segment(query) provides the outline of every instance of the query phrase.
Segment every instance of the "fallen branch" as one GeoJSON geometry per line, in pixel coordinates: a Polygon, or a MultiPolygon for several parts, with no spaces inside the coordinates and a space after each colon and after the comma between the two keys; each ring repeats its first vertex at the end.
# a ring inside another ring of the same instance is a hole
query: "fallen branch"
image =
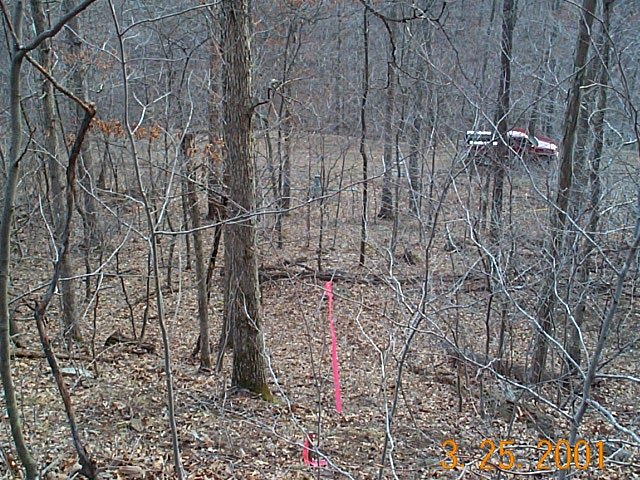
{"type": "MultiPolygon", "coordinates": [[[[290,280],[305,279],[313,279],[319,281],[331,281],[339,283],[348,283],[370,285],[378,285],[387,284],[388,280],[383,275],[369,274],[361,275],[339,270],[328,270],[320,271],[311,269],[307,266],[297,264],[303,269],[297,271],[286,268],[267,266],[263,266],[259,272],[259,279],[261,283],[272,282],[286,279],[290,280]]],[[[402,284],[419,283],[425,279],[421,276],[411,276],[409,277],[395,277],[393,282],[402,284]]]]}
{"type": "MultiPolygon", "coordinates": [[[[24,348],[17,348],[11,352],[13,356],[19,358],[25,358],[38,359],[47,358],[43,351],[39,351],[31,350],[24,348]]],[[[86,362],[91,362],[92,358],[88,356],[83,356],[70,354],[62,352],[55,355],[58,359],[79,361],[86,362]]]]}

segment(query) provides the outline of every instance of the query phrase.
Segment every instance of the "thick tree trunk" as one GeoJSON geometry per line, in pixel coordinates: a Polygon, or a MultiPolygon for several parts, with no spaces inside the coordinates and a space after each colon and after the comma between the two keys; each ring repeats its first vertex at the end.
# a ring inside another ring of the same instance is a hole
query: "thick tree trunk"
{"type": "Polygon", "coordinates": [[[251,130],[253,111],[251,92],[249,32],[249,9],[248,0],[223,0],[222,7],[224,22],[222,46],[224,61],[224,108],[225,179],[229,189],[229,218],[233,220],[227,225],[225,235],[225,279],[226,299],[225,312],[231,325],[234,358],[233,362],[232,385],[258,393],[265,399],[273,398],[267,383],[256,251],[255,216],[253,212],[255,205],[255,177],[253,161],[251,154],[251,130]]]}

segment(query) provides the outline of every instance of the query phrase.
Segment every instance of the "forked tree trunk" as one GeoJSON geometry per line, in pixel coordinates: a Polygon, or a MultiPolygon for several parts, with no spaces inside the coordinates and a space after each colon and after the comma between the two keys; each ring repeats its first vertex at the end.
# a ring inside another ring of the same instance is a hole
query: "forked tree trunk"
{"type": "Polygon", "coordinates": [[[250,70],[251,66],[249,39],[249,0],[222,0],[222,7],[224,27],[222,43],[224,72],[223,76],[224,106],[225,179],[229,189],[229,221],[225,233],[225,314],[231,327],[233,342],[233,362],[232,385],[258,393],[265,399],[271,399],[272,395],[267,382],[256,251],[255,209],[255,176],[253,160],[251,156],[251,129],[253,113],[250,70]]]}

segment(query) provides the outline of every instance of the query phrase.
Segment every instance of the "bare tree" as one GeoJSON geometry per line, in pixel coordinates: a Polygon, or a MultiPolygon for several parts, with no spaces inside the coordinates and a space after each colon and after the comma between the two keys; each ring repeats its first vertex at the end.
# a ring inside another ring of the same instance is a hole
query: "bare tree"
{"type": "MultiPolygon", "coordinates": [[[[388,22],[384,17],[380,17],[385,23],[389,37],[387,64],[387,78],[385,102],[383,134],[383,182],[381,200],[381,206],[377,217],[384,219],[391,219],[394,215],[394,198],[392,186],[394,171],[393,164],[394,154],[393,143],[396,95],[396,90],[398,81],[397,62],[396,56],[397,34],[397,22],[388,22]]],[[[393,11],[399,10],[396,6],[393,11]]]]}
{"type": "Polygon", "coordinates": [[[222,9],[224,20],[222,46],[224,62],[223,86],[224,90],[224,114],[225,182],[229,189],[229,221],[225,233],[225,314],[230,325],[233,338],[233,369],[232,382],[234,386],[258,393],[265,399],[271,399],[271,393],[266,378],[266,369],[256,251],[255,214],[255,177],[251,146],[251,131],[253,112],[251,93],[251,62],[249,42],[249,31],[250,17],[248,0],[223,0],[222,9]]]}
{"type": "Polygon", "coordinates": [[[147,241],[156,297],[157,316],[160,329],[163,347],[163,362],[166,384],[168,419],[171,435],[174,469],[174,473],[179,480],[184,478],[175,412],[175,401],[169,336],[165,321],[165,305],[162,290],[160,269],[159,236],[148,189],[153,188],[145,184],[139,157],[137,145],[130,119],[130,107],[129,103],[130,91],[127,57],[125,47],[125,38],[113,2],[109,0],[109,6],[117,36],[121,72],[123,81],[124,106],[123,119],[125,133],[132,153],[136,187],[141,198],[148,232],[147,241]]]}
{"type": "MultiPolygon", "coordinates": [[[[92,254],[102,241],[102,234],[99,227],[96,197],[96,183],[94,175],[94,155],[92,151],[90,142],[86,140],[83,144],[79,164],[78,179],[81,189],[82,202],[76,202],[83,224],[83,252],[85,267],[85,301],[89,301],[91,294],[91,288],[92,254]]],[[[71,81],[70,89],[78,97],[87,99],[89,90],[87,80],[88,70],[85,53],[87,50],[81,37],[82,33],[80,20],[77,16],[69,22],[65,29],[65,33],[71,69],[70,76],[71,81]]],[[[68,124],[73,131],[77,131],[83,114],[82,109],[76,104],[70,111],[68,124]]],[[[70,11],[73,7],[71,0],[63,0],[63,11],[70,11]]],[[[76,325],[77,334],[81,334],[80,325],[76,325]]]]}
{"type": "MultiPolygon", "coordinates": [[[[581,90],[584,84],[585,70],[591,39],[590,34],[595,14],[596,0],[584,0],[582,5],[574,64],[574,73],[565,113],[563,137],[560,156],[560,168],[556,198],[551,215],[551,254],[554,266],[559,265],[562,254],[562,247],[573,174],[573,161],[576,130],[581,102],[581,90]]],[[[556,302],[556,295],[554,287],[556,276],[555,268],[550,268],[547,274],[538,315],[540,330],[536,338],[529,376],[532,381],[539,381],[544,370],[548,349],[548,337],[552,334],[553,318],[556,302]]]]}
{"type": "MultiPolygon", "coordinates": [[[[430,88],[426,80],[428,60],[425,55],[416,55],[415,62],[415,79],[413,92],[415,100],[413,107],[413,119],[410,125],[408,139],[410,151],[408,161],[409,196],[412,212],[419,216],[420,212],[420,198],[422,190],[420,171],[421,163],[425,160],[420,149],[424,143],[424,136],[423,129],[425,125],[423,110],[425,106],[424,93],[430,88]]],[[[424,49],[425,53],[431,51],[431,33],[428,22],[423,22],[417,26],[414,36],[420,43],[416,47],[424,49]]]]}
{"type": "MultiPolygon", "coordinates": [[[[64,231],[65,220],[63,183],[61,179],[59,161],[60,152],[55,109],[54,88],[52,83],[44,80],[43,84],[42,107],[42,120],[50,185],[50,195],[49,204],[51,209],[53,228],[55,235],[54,241],[56,246],[60,244],[64,231]]],[[[74,277],[69,255],[64,255],[61,259],[61,277],[59,281],[62,301],[63,335],[78,341],[82,339],[79,323],[76,317],[76,305],[73,281],[68,279],[74,277]]],[[[31,0],[31,4],[36,34],[40,34],[46,30],[44,10],[39,0],[31,0]]],[[[48,71],[52,71],[52,59],[51,40],[47,39],[41,43],[38,49],[40,65],[48,71]]]]}
{"type": "Polygon", "coordinates": [[[195,265],[197,288],[199,331],[198,343],[200,356],[200,369],[208,372],[211,368],[210,341],[208,314],[206,259],[204,251],[203,239],[204,233],[201,229],[201,213],[198,200],[196,175],[197,171],[192,165],[195,146],[195,135],[186,132],[183,137],[181,145],[181,154],[185,169],[189,177],[184,181],[187,181],[187,199],[193,232],[193,245],[195,256],[195,265]]]}
{"type": "MultiPolygon", "coordinates": [[[[584,286],[588,285],[590,280],[589,257],[595,249],[592,238],[597,232],[600,219],[601,175],[600,166],[604,143],[604,125],[609,79],[610,38],[609,34],[611,11],[615,0],[605,0],[602,12],[602,24],[598,44],[601,49],[599,67],[592,69],[599,72],[597,81],[594,81],[596,98],[592,116],[590,109],[585,112],[587,106],[583,107],[582,116],[587,118],[586,122],[593,134],[593,145],[591,151],[590,158],[587,158],[587,150],[583,144],[582,162],[591,190],[588,201],[580,207],[588,209],[589,213],[586,228],[587,235],[579,242],[580,250],[577,254],[580,259],[577,275],[579,283],[584,286]]],[[[568,366],[570,371],[575,372],[581,364],[582,356],[581,342],[582,328],[587,309],[586,300],[587,296],[583,295],[575,310],[575,320],[569,322],[569,330],[567,352],[572,361],[568,366]]],[[[581,186],[586,189],[586,184],[581,186]]],[[[581,237],[580,232],[576,234],[581,237]]]]}
{"type": "Polygon", "coordinates": [[[359,265],[364,267],[366,256],[367,226],[368,218],[368,158],[366,150],[366,138],[367,134],[366,111],[367,103],[369,92],[369,33],[368,10],[365,5],[363,12],[363,48],[364,52],[363,59],[362,90],[360,112],[360,124],[361,130],[359,150],[362,161],[362,174],[363,176],[361,214],[359,265]]]}
{"type": "Polygon", "coordinates": [[[508,125],[508,116],[510,108],[511,68],[511,63],[514,27],[516,18],[516,4],[514,0],[503,0],[501,55],[501,70],[498,99],[498,108],[496,114],[498,133],[501,140],[496,160],[492,199],[491,222],[491,236],[495,242],[498,238],[501,227],[502,219],[503,197],[505,170],[510,155],[507,137],[508,125]]]}

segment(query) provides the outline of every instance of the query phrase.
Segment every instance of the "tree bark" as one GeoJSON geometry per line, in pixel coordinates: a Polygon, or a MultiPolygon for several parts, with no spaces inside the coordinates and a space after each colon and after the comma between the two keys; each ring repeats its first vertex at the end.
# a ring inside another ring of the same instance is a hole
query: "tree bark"
{"type": "MultiPolygon", "coordinates": [[[[414,116],[409,141],[410,152],[408,162],[409,196],[411,208],[412,212],[419,216],[419,207],[421,203],[419,199],[422,194],[422,188],[420,177],[421,165],[423,161],[423,157],[420,151],[423,140],[423,126],[424,92],[428,87],[425,76],[427,69],[427,60],[419,56],[416,61],[416,76],[417,80],[414,85],[414,103],[413,114],[414,116]]],[[[431,35],[428,22],[424,22],[423,25],[419,26],[416,35],[419,41],[424,41],[428,50],[430,50],[431,35]]]]}
{"type": "Polygon", "coordinates": [[[46,310],[54,294],[65,258],[68,254],[75,200],[75,188],[77,160],[83,143],[92,120],[95,115],[95,107],[91,105],[85,105],[84,119],[79,127],[73,146],[70,152],[66,174],[66,184],[65,201],[62,208],[65,212],[62,235],[59,246],[59,255],[56,261],[49,286],[42,300],[36,302],[35,311],[36,324],[44,352],[61,395],[70,428],[72,439],[82,468],[79,473],[90,479],[97,478],[98,471],[95,463],[82,442],[73,410],[70,396],[61,372],[46,330],[45,322],[46,310]]]}
{"type": "Polygon", "coordinates": [[[267,381],[258,278],[258,267],[256,254],[255,207],[255,177],[253,161],[251,154],[251,133],[253,110],[251,95],[249,28],[249,0],[222,0],[222,8],[224,23],[222,45],[224,61],[223,87],[224,91],[224,121],[225,177],[229,190],[229,221],[225,233],[225,312],[231,325],[233,341],[233,362],[232,385],[258,393],[269,401],[272,397],[267,381]]]}
{"type": "MultiPolygon", "coordinates": [[[[165,321],[165,306],[161,282],[159,255],[159,240],[153,208],[149,198],[152,193],[145,186],[138,150],[130,120],[130,107],[129,103],[130,93],[128,66],[123,33],[113,3],[109,3],[111,14],[117,36],[118,47],[123,85],[123,123],[132,156],[136,185],[142,200],[148,231],[148,241],[150,268],[153,272],[158,323],[163,347],[163,363],[166,383],[167,405],[167,414],[173,453],[174,476],[179,480],[185,478],[185,474],[182,464],[175,410],[175,398],[173,380],[169,334],[165,321]]],[[[153,183],[153,177],[148,180],[153,183]]]]}
{"type": "MultiPolygon", "coordinates": [[[[82,146],[78,181],[82,185],[83,209],[83,223],[85,238],[85,247],[89,253],[90,248],[99,244],[101,240],[101,233],[98,228],[96,205],[93,184],[93,153],[85,141],[82,146]]],[[[88,90],[86,80],[86,73],[87,69],[84,63],[83,56],[84,49],[80,36],[80,23],[78,18],[73,18],[68,22],[68,27],[65,31],[72,59],[75,59],[75,64],[72,68],[72,91],[81,98],[88,98],[88,90]]],[[[75,112],[75,118],[72,122],[75,131],[79,127],[78,123],[83,114],[82,109],[76,105],[75,112]]],[[[71,0],[64,0],[63,5],[64,11],[70,11],[73,7],[71,0]]]]}

